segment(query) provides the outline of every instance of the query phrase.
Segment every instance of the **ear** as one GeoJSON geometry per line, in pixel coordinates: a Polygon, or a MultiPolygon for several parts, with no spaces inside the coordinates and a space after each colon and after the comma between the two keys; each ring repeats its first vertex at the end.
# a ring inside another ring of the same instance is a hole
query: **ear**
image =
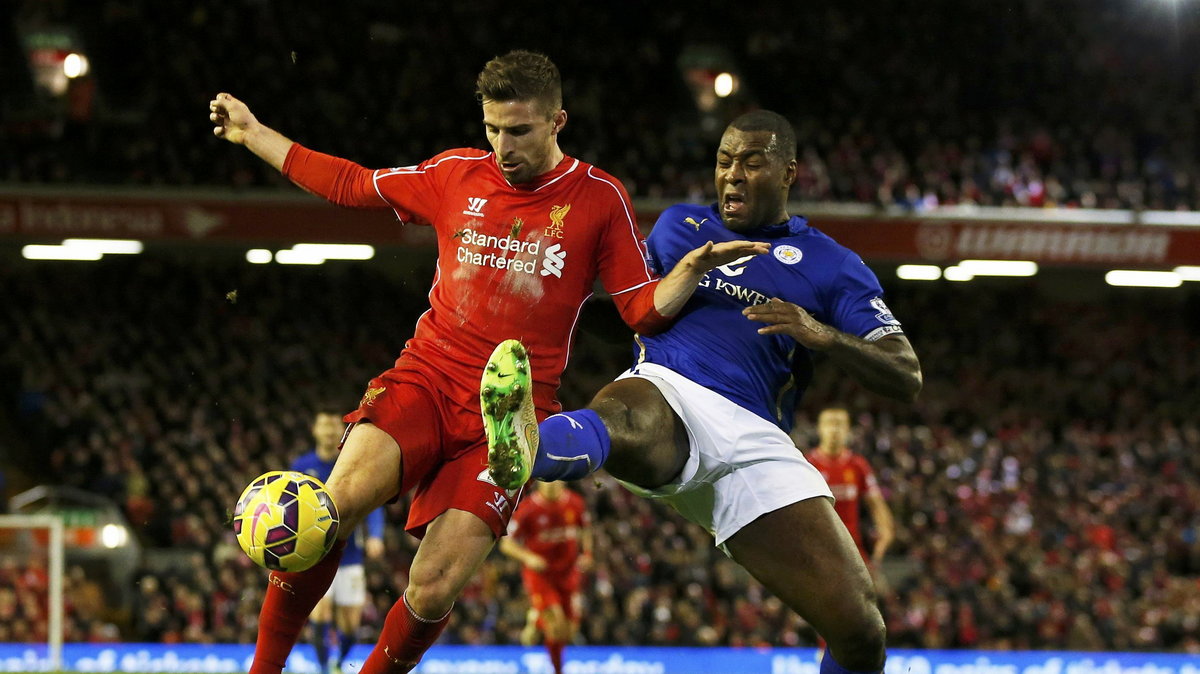
{"type": "Polygon", "coordinates": [[[784,184],[789,187],[795,182],[798,171],[798,165],[797,160],[793,159],[785,164],[784,184]]]}
{"type": "Polygon", "coordinates": [[[565,126],[567,122],[568,116],[565,109],[560,109],[552,116],[552,135],[557,135],[565,126]]]}

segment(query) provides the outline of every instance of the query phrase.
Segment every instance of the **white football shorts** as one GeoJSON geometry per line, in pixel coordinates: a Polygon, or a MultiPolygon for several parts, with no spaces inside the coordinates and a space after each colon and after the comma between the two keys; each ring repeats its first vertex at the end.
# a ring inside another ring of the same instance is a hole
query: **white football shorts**
{"type": "Polygon", "coordinates": [[[339,567],[332,584],[324,597],[331,598],[335,606],[363,606],[366,602],[365,572],[363,564],[348,564],[339,567]]]}
{"type": "Polygon", "coordinates": [[[668,503],[687,519],[708,529],[721,549],[730,537],[760,516],[796,502],[822,496],[832,499],[832,493],[819,471],[809,463],[787,434],[774,424],[714,392],[661,365],[643,362],[617,378],[639,377],[655,385],[687,429],[691,454],[680,474],[672,483],[650,490],[622,482],[625,487],[636,494],[668,503]]]}

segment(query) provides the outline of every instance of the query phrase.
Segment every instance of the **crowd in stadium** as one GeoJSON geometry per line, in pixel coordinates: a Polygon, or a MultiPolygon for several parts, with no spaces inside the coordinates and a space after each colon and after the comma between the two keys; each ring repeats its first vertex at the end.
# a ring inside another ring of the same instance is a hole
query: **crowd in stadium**
{"type": "MultiPolygon", "coordinates": [[[[90,55],[95,86],[59,116],[39,124],[18,77],[0,117],[0,181],[242,186],[282,184],[268,167],[207,137],[205,103],[219,90],[242,97],[264,121],[309,146],[373,166],[408,165],[449,147],[483,143],[479,114],[471,95],[474,74],[488,58],[515,45],[544,50],[557,61],[565,77],[565,106],[571,114],[562,147],[620,177],[635,197],[700,198],[711,194],[711,148],[730,113],[751,104],[778,110],[796,124],[801,155],[796,199],[871,203],[919,210],[946,204],[1175,209],[1200,207],[1197,184],[1196,49],[1200,27],[1194,7],[1172,3],[1052,3],[1028,0],[1003,7],[931,1],[898,12],[865,12],[831,0],[806,4],[801,19],[790,5],[763,3],[730,11],[669,3],[638,4],[629,14],[608,5],[493,3],[405,5],[378,0],[292,11],[277,3],[196,1],[187,12],[145,0],[27,2],[0,31],[40,25],[70,24],[90,55]],[[731,70],[740,77],[740,87],[707,120],[686,80],[691,67],[731,70]],[[580,48],[574,27],[604,36],[602,44],[580,48]]],[[[11,48],[1,54],[14,76],[24,72],[11,48]]]]}
{"type": "MultiPolygon", "coordinates": [[[[872,461],[898,524],[898,538],[883,569],[883,601],[892,646],[1200,651],[1200,467],[1197,378],[1195,305],[1131,292],[1084,303],[1046,297],[1030,287],[920,286],[883,279],[922,361],[927,385],[917,405],[909,409],[866,394],[824,363],[798,417],[797,445],[815,445],[814,415],[827,401],[849,404],[857,424],[854,446],[872,461]]],[[[206,642],[253,641],[266,576],[239,551],[224,520],[242,486],[261,471],[281,467],[308,448],[311,410],[328,399],[351,409],[370,375],[390,364],[424,303],[424,281],[353,268],[308,270],[150,258],[81,268],[19,268],[0,270],[0,284],[12,291],[0,314],[0,369],[30,446],[45,448],[46,469],[56,482],[97,490],[121,504],[145,546],[193,551],[176,568],[139,571],[133,605],[71,603],[69,639],[206,642]]],[[[582,639],[589,643],[650,644],[812,645],[815,634],[712,545],[707,534],[665,509],[631,496],[606,477],[575,484],[588,501],[596,526],[597,569],[586,587],[582,639]]],[[[516,643],[526,604],[515,562],[497,553],[459,603],[446,642],[516,643]]],[[[575,407],[628,364],[630,345],[609,304],[597,301],[586,316],[561,400],[575,407]]],[[[383,616],[403,588],[415,541],[400,531],[405,504],[390,505],[386,563],[369,563],[363,641],[371,643],[383,616]]],[[[33,604],[0,590],[0,615],[15,615],[33,604]]]]}
{"type": "MultiPolygon", "coordinates": [[[[412,163],[444,148],[483,143],[471,78],[486,59],[514,45],[545,50],[564,71],[569,122],[562,147],[622,178],[633,196],[699,200],[712,195],[712,129],[684,80],[690,62],[726,64],[741,77],[741,89],[715,115],[753,104],[776,109],[795,122],[801,151],[796,199],[923,209],[946,204],[1199,209],[1196,21],[1167,26],[1165,9],[1106,3],[1017,2],[999,17],[988,3],[926,2],[905,13],[864,13],[832,0],[807,3],[803,22],[782,4],[711,15],[704,8],[645,2],[629,17],[597,4],[539,4],[536,22],[497,2],[486,25],[459,3],[358,2],[297,12],[276,3],[195,1],[188,12],[143,0],[59,1],[0,12],[0,73],[7,83],[0,113],[0,182],[286,188],[269,167],[208,135],[204,103],[221,89],[243,97],[263,120],[310,146],[375,166],[412,163]],[[19,26],[71,23],[93,61],[94,95],[60,115],[19,74],[19,26]],[[605,44],[584,50],[547,26],[587,25],[605,44]]],[[[856,420],[855,447],[873,463],[897,522],[897,541],[879,575],[891,646],[1200,651],[1200,373],[1196,297],[1181,309],[1171,297],[1123,294],[1087,301],[1048,297],[1033,287],[913,286],[882,279],[924,366],[926,387],[917,406],[902,407],[865,394],[824,364],[798,415],[797,445],[813,446],[815,413],[828,401],[847,404],[856,420]]],[[[74,641],[253,642],[266,577],[237,548],[225,519],[245,481],[310,449],[309,415],[326,401],[352,408],[368,379],[391,363],[425,305],[430,265],[390,275],[363,268],[299,270],[160,257],[82,268],[0,267],[0,402],[11,407],[43,474],[118,502],[146,548],[191,551],[170,565],[139,570],[131,602],[119,603],[80,569],[70,569],[67,639],[74,641]]],[[[713,546],[706,533],[602,477],[577,484],[595,518],[597,564],[586,590],[581,639],[587,643],[702,645],[813,645],[817,635],[713,546]]],[[[516,643],[526,607],[516,562],[496,554],[460,601],[445,642],[516,643]]],[[[628,337],[600,300],[590,310],[559,398],[574,407],[628,365],[628,337]]],[[[44,640],[45,571],[10,559],[0,561],[0,641],[44,640]]],[[[404,501],[390,507],[386,562],[367,564],[370,595],[360,641],[369,643],[405,583],[416,541],[401,532],[404,501]]]]}

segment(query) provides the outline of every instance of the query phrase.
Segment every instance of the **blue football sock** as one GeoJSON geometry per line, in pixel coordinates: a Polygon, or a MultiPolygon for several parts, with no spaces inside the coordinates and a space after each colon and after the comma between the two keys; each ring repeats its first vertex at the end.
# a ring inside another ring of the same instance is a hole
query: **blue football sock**
{"type": "Polygon", "coordinates": [[[326,664],[329,657],[328,634],[331,624],[328,622],[313,622],[312,643],[321,672],[327,672],[326,664]]]}
{"type": "Polygon", "coordinates": [[[348,654],[355,642],[355,636],[353,632],[339,632],[339,644],[340,648],[338,661],[340,666],[344,662],[348,654]]]}
{"type": "Polygon", "coordinates": [[[826,648],[823,654],[820,665],[820,674],[882,674],[879,672],[856,672],[843,667],[835,661],[828,648],[826,648]]]}
{"type": "Polygon", "coordinates": [[[550,416],[539,425],[540,442],[532,470],[532,478],[548,481],[580,479],[598,470],[606,460],[612,444],[607,430],[596,411],[583,409],[550,416]]]}

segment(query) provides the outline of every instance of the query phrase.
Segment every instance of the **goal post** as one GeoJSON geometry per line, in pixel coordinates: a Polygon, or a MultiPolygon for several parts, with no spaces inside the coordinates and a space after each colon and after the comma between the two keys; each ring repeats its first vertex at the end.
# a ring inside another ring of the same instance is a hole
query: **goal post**
{"type": "MultiPolygon", "coordinates": [[[[47,626],[48,644],[48,669],[52,671],[62,670],[63,623],[64,527],[61,518],[53,515],[0,515],[0,530],[48,531],[46,539],[48,550],[48,622],[47,626]]],[[[31,535],[23,541],[20,535],[6,537],[14,539],[15,547],[0,547],[0,555],[14,553],[28,559],[38,543],[35,536],[31,535]]]]}

